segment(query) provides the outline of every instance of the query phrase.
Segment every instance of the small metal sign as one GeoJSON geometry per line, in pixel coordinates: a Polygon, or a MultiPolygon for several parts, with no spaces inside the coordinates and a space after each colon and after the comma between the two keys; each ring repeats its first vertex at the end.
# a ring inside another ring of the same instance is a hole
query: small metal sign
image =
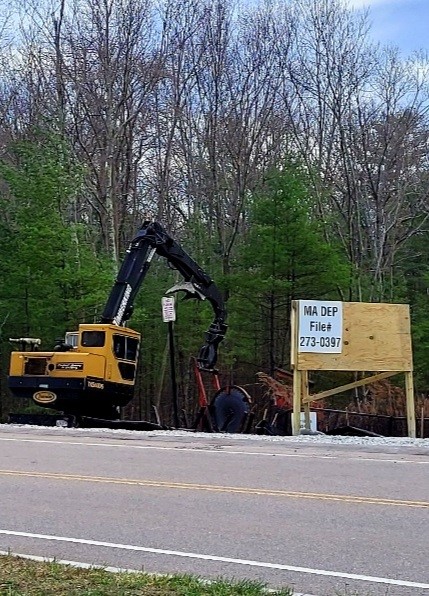
{"type": "Polygon", "coordinates": [[[163,322],[174,322],[176,319],[175,305],[175,301],[174,297],[162,297],[162,314],[163,322]]]}

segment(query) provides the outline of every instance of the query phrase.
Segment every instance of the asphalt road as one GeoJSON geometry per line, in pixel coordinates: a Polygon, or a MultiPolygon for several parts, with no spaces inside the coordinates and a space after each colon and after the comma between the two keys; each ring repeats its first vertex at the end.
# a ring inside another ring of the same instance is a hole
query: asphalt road
{"type": "Polygon", "coordinates": [[[273,587],[291,585],[297,592],[333,596],[339,594],[398,596],[429,595],[429,449],[413,447],[369,447],[276,442],[211,435],[174,437],[135,433],[122,434],[61,429],[48,430],[0,427],[0,550],[154,572],[191,572],[207,577],[245,578],[263,581],[273,587]]]}

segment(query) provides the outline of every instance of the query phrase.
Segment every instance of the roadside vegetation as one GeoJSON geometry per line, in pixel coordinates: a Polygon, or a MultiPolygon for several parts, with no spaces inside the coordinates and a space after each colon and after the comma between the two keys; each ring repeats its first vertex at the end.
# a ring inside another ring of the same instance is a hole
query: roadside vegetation
{"type": "MultiPolygon", "coordinates": [[[[7,596],[138,596],[260,596],[268,594],[263,584],[246,581],[236,582],[225,581],[220,579],[209,583],[196,577],[184,575],[168,576],[157,576],[144,573],[114,573],[98,568],[82,569],[54,562],[38,562],[11,556],[0,556],[0,596],[7,596]]],[[[293,592],[289,587],[269,593],[274,596],[292,596],[293,592]]]]}

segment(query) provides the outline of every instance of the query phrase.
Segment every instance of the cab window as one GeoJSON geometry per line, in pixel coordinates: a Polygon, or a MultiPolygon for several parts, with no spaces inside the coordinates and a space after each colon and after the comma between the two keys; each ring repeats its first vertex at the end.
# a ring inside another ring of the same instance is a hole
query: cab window
{"type": "Polygon", "coordinates": [[[86,347],[103,347],[105,344],[105,331],[84,331],[82,334],[81,346],[86,347]]]}
{"type": "Polygon", "coordinates": [[[138,339],[131,337],[115,334],[113,336],[113,352],[116,358],[121,359],[133,361],[135,362],[137,359],[138,346],[139,344],[138,339]]]}
{"type": "Polygon", "coordinates": [[[78,348],[78,333],[76,332],[66,332],[65,337],[65,343],[74,348],[78,348]]]}

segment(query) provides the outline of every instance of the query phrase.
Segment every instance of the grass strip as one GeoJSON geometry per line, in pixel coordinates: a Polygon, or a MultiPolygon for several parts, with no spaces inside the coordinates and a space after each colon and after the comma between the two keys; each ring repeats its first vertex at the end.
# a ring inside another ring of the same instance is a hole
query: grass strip
{"type": "MultiPolygon", "coordinates": [[[[247,581],[239,581],[233,582],[220,579],[210,582],[206,582],[195,576],[184,575],[160,576],[144,573],[113,573],[98,568],[82,569],[54,562],[39,562],[21,558],[11,555],[2,555],[0,559],[0,596],[7,596],[267,596],[266,588],[264,584],[247,581]]],[[[270,596],[292,596],[293,592],[289,587],[276,591],[270,591],[270,596]]]]}

